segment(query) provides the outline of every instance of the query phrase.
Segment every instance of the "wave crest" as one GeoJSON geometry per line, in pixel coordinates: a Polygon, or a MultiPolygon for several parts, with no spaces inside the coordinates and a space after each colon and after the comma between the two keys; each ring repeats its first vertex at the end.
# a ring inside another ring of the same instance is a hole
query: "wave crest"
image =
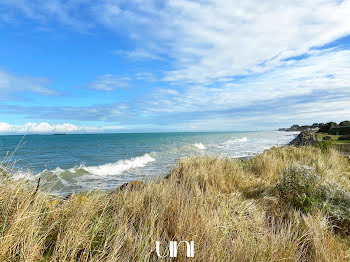
{"type": "Polygon", "coordinates": [[[206,149],[205,145],[204,145],[201,143],[195,143],[194,145],[197,149],[204,150],[206,149]]]}
{"type": "Polygon", "coordinates": [[[238,142],[247,142],[248,140],[248,138],[246,137],[242,137],[244,138],[231,139],[223,143],[225,145],[229,145],[234,144],[238,142]]]}
{"type": "Polygon", "coordinates": [[[124,160],[120,160],[114,163],[110,163],[102,165],[96,166],[82,166],[81,169],[83,169],[89,173],[95,175],[101,176],[118,175],[130,169],[143,167],[148,163],[156,161],[155,159],[148,154],[145,154],[145,155],[129,159],[124,160]]]}

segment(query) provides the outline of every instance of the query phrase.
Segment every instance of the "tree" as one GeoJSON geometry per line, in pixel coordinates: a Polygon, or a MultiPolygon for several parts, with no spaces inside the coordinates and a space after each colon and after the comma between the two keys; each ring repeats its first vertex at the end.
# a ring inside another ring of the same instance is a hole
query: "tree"
{"type": "Polygon", "coordinates": [[[325,124],[323,124],[321,125],[319,131],[317,132],[322,133],[328,133],[329,131],[332,127],[336,127],[337,125],[337,123],[333,122],[329,122],[325,124]]]}
{"type": "Polygon", "coordinates": [[[350,126],[350,121],[348,120],[340,122],[340,124],[338,125],[343,126],[350,126]]]}

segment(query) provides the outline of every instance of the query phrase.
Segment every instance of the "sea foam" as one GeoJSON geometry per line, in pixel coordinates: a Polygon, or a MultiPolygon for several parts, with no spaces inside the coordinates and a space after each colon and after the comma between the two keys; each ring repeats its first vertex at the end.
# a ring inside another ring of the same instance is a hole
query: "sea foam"
{"type": "Polygon", "coordinates": [[[228,145],[237,143],[238,142],[247,142],[248,140],[248,138],[246,137],[242,137],[244,138],[231,139],[223,143],[224,145],[228,145]]]}
{"type": "Polygon", "coordinates": [[[81,168],[85,170],[91,174],[100,176],[119,175],[124,172],[130,169],[137,168],[141,168],[151,162],[156,161],[155,159],[148,154],[145,154],[145,155],[129,159],[124,160],[120,160],[114,163],[110,163],[102,165],[96,166],[82,166],[81,168]]]}
{"type": "Polygon", "coordinates": [[[194,145],[197,149],[204,150],[206,149],[205,145],[204,145],[201,143],[195,143],[194,145]]]}
{"type": "Polygon", "coordinates": [[[102,165],[96,166],[87,166],[83,164],[66,170],[59,167],[55,169],[51,170],[45,169],[37,175],[34,175],[28,171],[26,172],[21,171],[16,173],[15,178],[19,179],[21,178],[34,179],[37,177],[41,177],[45,179],[53,175],[63,182],[64,181],[79,177],[83,175],[108,176],[119,175],[128,170],[135,168],[141,168],[151,162],[156,161],[155,159],[148,154],[146,154],[141,156],[133,158],[118,161],[114,163],[110,163],[102,165]]]}

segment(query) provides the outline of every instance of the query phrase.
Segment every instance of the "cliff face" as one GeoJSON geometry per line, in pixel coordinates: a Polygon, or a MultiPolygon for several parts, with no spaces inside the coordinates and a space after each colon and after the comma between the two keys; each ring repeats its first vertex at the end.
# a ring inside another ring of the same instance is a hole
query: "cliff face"
{"type": "Polygon", "coordinates": [[[317,144],[316,136],[315,132],[311,131],[302,131],[297,137],[290,142],[290,145],[297,146],[312,146],[317,144]]]}

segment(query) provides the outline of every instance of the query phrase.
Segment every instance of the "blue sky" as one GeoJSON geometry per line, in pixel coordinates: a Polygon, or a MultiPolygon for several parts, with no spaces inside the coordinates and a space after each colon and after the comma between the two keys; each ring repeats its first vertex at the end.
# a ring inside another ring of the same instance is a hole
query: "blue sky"
{"type": "Polygon", "coordinates": [[[350,1],[313,0],[307,1],[240,1],[207,0],[203,1],[176,0],[94,0],[0,0],[0,134],[51,133],[61,132],[78,133],[114,132],[191,131],[266,130],[295,124],[311,124],[315,122],[338,121],[350,118],[350,1]]]}

